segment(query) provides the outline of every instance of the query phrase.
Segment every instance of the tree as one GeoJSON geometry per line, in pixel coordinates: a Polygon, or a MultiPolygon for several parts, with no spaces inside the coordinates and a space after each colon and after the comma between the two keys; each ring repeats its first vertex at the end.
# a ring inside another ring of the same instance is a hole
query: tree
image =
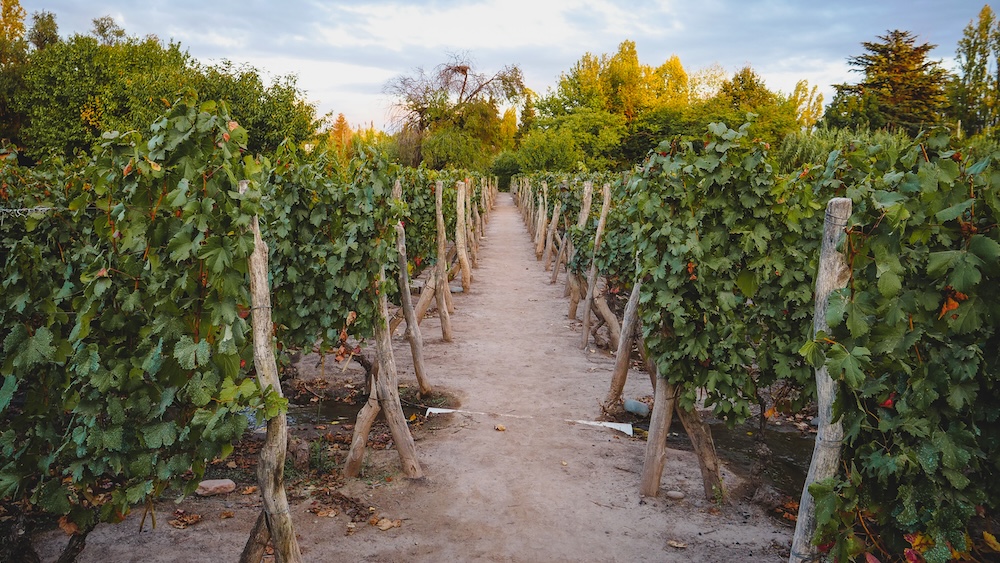
{"type": "Polygon", "coordinates": [[[466,56],[454,55],[449,61],[437,66],[430,74],[419,67],[414,74],[397,76],[386,84],[385,91],[397,99],[400,153],[411,156],[406,163],[414,165],[424,161],[424,143],[428,140],[435,151],[433,158],[439,166],[454,164],[448,158],[459,157],[467,163],[471,154],[453,144],[460,139],[475,141],[474,151],[479,152],[472,161],[485,164],[498,151],[499,119],[498,103],[519,102],[525,91],[522,71],[515,65],[509,65],[492,74],[477,71],[466,56]]]}
{"type": "Polygon", "coordinates": [[[27,35],[28,41],[35,50],[41,50],[60,41],[55,15],[52,12],[46,11],[32,13],[32,25],[27,35]]]}
{"type": "Polygon", "coordinates": [[[936,46],[926,43],[918,45],[914,36],[905,31],[894,30],[879,38],[879,42],[862,42],[867,53],[848,58],[852,70],[863,73],[863,78],[857,85],[842,84],[834,86],[837,92],[824,117],[837,126],[866,124],[875,128],[881,123],[890,128],[898,128],[914,134],[923,128],[939,123],[947,106],[945,88],[948,78],[947,72],[940,66],[940,61],[927,61],[927,54],[936,46]]]}
{"type": "Polygon", "coordinates": [[[22,76],[27,54],[27,49],[24,39],[24,20],[25,12],[17,0],[0,0],[0,139],[15,139],[20,129],[22,116],[14,107],[13,97],[23,84],[22,76]]]}
{"type": "Polygon", "coordinates": [[[103,45],[112,45],[117,44],[126,39],[126,32],[111,16],[107,15],[92,20],[92,35],[98,39],[103,45]]]}
{"type": "Polygon", "coordinates": [[[964,30],[956,51],[956,59],[958,74],[950,89],[951,108],[950,115],[955,118],[963,131],[968,134],[975,135],[996,126],[997,122],[997,114],[999,107],[997,77],[990,74],[990,63],[996,64],[996,58],[991,62],[991,55],[1000,48],[1000,29],[996,28],[997,23],[995,14],[989,5],[984,5],[977,19],[970,22],[964,30]]]}
{"type": "Polygon", "coordinates": [[[806,130],[810,129],[815,125],[822,115],[823,107],[823,95],[817,92],[817,86],[814,85],[810,90],[807,80],[800,80],[796,84],[789,102],[795,109],[796,121],[801,128],[806,130]]]}

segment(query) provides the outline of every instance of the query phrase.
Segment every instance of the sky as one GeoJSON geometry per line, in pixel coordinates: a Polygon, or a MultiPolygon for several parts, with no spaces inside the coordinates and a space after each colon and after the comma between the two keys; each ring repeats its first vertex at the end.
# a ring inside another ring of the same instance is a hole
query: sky
{"type": "Polygon", "coordinates": [[[614,54],[623,40],[635,41],[640,62],[656,67],[675,54],[689,73],[718,63],[730,75],[749,64],[771,90],[789,94],[800,79],[818,87],[826,104],[832,98],[834,84],[858,82],[858,74],[851,71],[846,59],[865,53],[862,42],[873,42],[890,30],[910,31],[920,44],[938,45],[929,56],[952,70],[957,44],[964,30],[986,4],[998,4],[976,0],[616,0],[435,0],[413,1],[375,0],[143,0],[20,0],[28,15],[43,10],[54,12],[61,36],[89,33],[94,17],[111,16],[131,37],[153,34],[165,41],[176,41],[193,57],[208,65],[225,61],[254,66],[266,79],[294,75],[307,100],[316,105],[319,115],[343,113],[352,126],[392,128],[392,98],[384,92],[387,81],[422,68],[429,71],[455,54],[466,54],[480,72],[493,73],[510,64],[521,67],[528,87],[544,96],[584,54],[614,54]]]}

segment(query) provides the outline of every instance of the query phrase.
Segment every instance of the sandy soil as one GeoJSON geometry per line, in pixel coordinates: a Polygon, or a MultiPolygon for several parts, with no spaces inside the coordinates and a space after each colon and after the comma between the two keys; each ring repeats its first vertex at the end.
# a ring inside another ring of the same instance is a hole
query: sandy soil
{"type": "MultiPolygon", "coordinates": [[[[461,413],[432,416],[415,431],[417,449],[426,477],[416,482],[401,477],[394,451],[370,451],[368,477],[349,482],[339,491],[368,507],[372,515],[401,521],[401,526],[383,531],[362,521],[350,532],[346,511],[321,516],[309,511],[311,499],[293,501],[293,517],[305,561],[361,561],[398,562],[479,561],[709,562],[786,560],[792,529],[756,506],[740,502],[719,508],[704,498],[697,462],[690,452],[670,449],[659,498],[639,498],[638,487],[645,442],[614,430],[572,422],[600,420],[599,403],[609,387],[614,357],[592,347],[580,350],[580,323],[568,321],[562,284],[550,285],[509,195],[501,194],[487,229],[471,293],[455,295],[454,343],[442,343],[438,320],[430,316],[422,325],[430,383],[459,398],[461,413]],[[686,497],[678,501],[665,499],[664,491],[681,491],[686,497]]],[[[243,495],[238,491],[227,496],[157,504],[157,527],[139,532],[140,509],[119,526],[102,525],[91,534],[80,562],[237,561],[259,509],[258,495],[243,495]],[[183,530],[166,525],[177,508],[201,515],[203,520],[183,530]]],[[[56,529],[36,538],[43,560],[54,561],[66,538],[56,529]]],[[[408,345],[398,336],[394,342],[402,381],[414,385],[408,345]]],[[[646,373],[630,373],[625,397],[640,397],[652,394],[646,373]]],[[[728,470],[724,480],[734,488],[741,480],[728,470]]]]}

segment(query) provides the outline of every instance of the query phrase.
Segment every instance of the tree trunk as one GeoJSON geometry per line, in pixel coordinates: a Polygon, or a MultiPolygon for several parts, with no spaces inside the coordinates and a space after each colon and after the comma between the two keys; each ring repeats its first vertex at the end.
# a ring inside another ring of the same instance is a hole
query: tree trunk
{"type": "MultiPolygon", "coordinates": [[[[295,534],[283,483],[283,474],[287,443],[287,423],[286,414],[283,410],[267,421],[266,437],[261,450],[257,470],[257,475],[265,513],[272,536],[277,563],[301,563],[301,555],[295,534]]],[[[270,389],[280,397],[282,393],[273,348],[270,292],[268,285],[268,249],[261,237],[258,220],[255,215],[251,223],[255,246],[248,260],[251,292],[254,359],[258,382],[262,390],[270,389]]],[[[245,180],[240,186],[242,192],[247,188],[245,180]]]]}
{"type": "MultiPolygon", "coordinates": [[[[836,394],[836,384],[829,375],[825,365],[815,372],[817,391],[818,415],[818,427],[812,458],[800,499],[798,516],[792,544],[789,562],[796,563],[814,560],[818,551],[812,543],[816,528],[815,502],[808,489],[811,484],[835,475],[839,465],[841,445],[844,433],[841,422],[832,420],[832,409],[836,394]]],[[[834,198],[829,201],[826,210],[819,268],[816,281],[814,315],[814,337],[819,332],[827,330],[826,317],[829,295],[836,289],[845,287],[851,273],[843,255],[836,250],[852,212],[852,201],[847,198],[834,198]]]]}
{"type": "Polygon", "coordinates": [[[617,351],[610,390],[603,404],[603,409],[608,412],[621,400],[623,391],[627,378],[630,362],[630,357],[635,335],[635,329],[638,323],[638,308],[641,285],[641,278],[637,276],[624,311],[621,333],[617,351]]]}
{"type": "Polygon", "coordinates": [[[423,355],[423,342],[418,320],[415,314],[410,294],[407,258],[405,242],[405,229],[400,222],[395,227],[397,235],[397,250],[399,270],[398,274],[401,298],[401,304],[407,324],[405,335],[410,345],[416,379],[418,383],[420,397],[431,395],[432,389],[427,380],[423,355]]]}
{"type": "MultiPolygon", "coordinates": [[[[379,375],[374,381],[379,404],[383,411],[398,452],[404,473],[410,478],[421,478],[423,474],[417,458],[414,443],[401,407],[398,391],[398,377],[388,327],[388,308],[386,292],[379,292],[379,313],[374,326],[376,353],[380,366],[379,375]]],[[[380,275],[380,280],[384,279],[384,266],[380,275]]]]}
{"type": "Polygon", "coordinates": [[[443,213],[443,183],[439,180],[436,184],[435,197],[436,202],[437,248],[437,260],[435,266],[436,287],[434,291],[441,327],[443,341],[452,342],[452,333],[450,321],[450,314],[451,308],[448,304],[448,298],[450,290],[447,280],[447,269],[448,264],[446,246],[446,228],[443,213]]]}
{"type": "Polygon", "coordinates": [[[647,440],[640,483],[640,495],[650,497],[656,497],[659,491],[662,474],[666,459],[666,443],[672,418],[675,401],[674,387],[663,378],[657,378],[654,401],[647,440]]]}
{"type": "Polygon", "coordinates": [[[682,408],[678,408],[678,414],[698,458],[703,480],[704,491],[707,500],[715,502],[725,502],[729,499],[721,475],[721,465],[716,452],[710,428],[703,420],[697,411],[687,411],[682,408]]]}
{"type": "Polygon", "coordinates": [[[597,273],[596,256],[599,250],[600,245],[607,216],[610,205],[610,184],[604,184],[602,191],[603,199],[602,208],[595,236],[594,248],[591,260],[590,270],[587,282],[586,295],[583,310],[583,333],[581,345],[581,349],[586,348],[589,340],[590,316],[590,309],[592,304],[596,283],[597,273]]]}
{"type": "Polygon", "coordinates": [[[456,246],[461,267],[463,292],[468,293],[471,288],[472,277],[466,237],[467,230],[465,218],[466,192],[466,186],[464,182],[457,182],[457,206],[456,246]]]}

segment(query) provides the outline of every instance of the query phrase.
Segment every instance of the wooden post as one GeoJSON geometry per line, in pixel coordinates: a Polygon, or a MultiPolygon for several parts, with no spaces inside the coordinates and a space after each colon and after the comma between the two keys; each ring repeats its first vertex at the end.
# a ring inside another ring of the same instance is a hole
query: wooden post
{"type": "MultiPolygon", "coordinates": [[[[547,210],[544,196],[540,192],[537,198],[538,202],[534,239],[535,241],[535,250],[536,260],[541,260],[544,248],[546,231],[547,217],[547,210]]],[[[544,191],[545,185],[543,181],[542,185],[544,191]]]]}
{"type": "Polygon", "coordinates": [[[675,401],[674,387],[663,378],[657,378],[656,389],[654,393],[654,401],[647,440],[640,483],[640,495],[654,498],[658,494],[663,470],[666,460],[666,443],[672,418],[675,401]]]}
{"type": "MultiPolygon", "coordinates": [[[[258,481],[262,498],[265,521],[273,539],[276,562],[281,563],[300,563],[302,559],[295,534],[283,481],[283,475],[288,436],[286,412],[280,411],[277,415],[268,420],[265,440],[260,453],[257,470],[258,481]]],[[[281,389],[272,342],[273,330],[268,270],[268,247],[261,237],[258,219],[255,215],[251,223],[255,247],[248,260],[251,293],[254,360],[258,382],[263,391],[270,389],[280,397],[281,389]]],[[[239,188],[244,193],[250,182],[241,180],[239,188]]]]}
{"type": "MultiPolygon", "coordinates": [[[[790,563],[813,561],[816,557],[817,551],[812,541],[816,528],[815,502],[808,490],[812,483],[834,476],[837,472],[844,432],[840,421],[832,422],[832,408],[836,393],[836,384],[829,375],[825,365],[815,372],[817,391],[818,415],[818,426],[813,455],[800,499],[798,516],[789,559],[790,563]]],[[[844,235],[846,226],[852,212],[852,201],[848,198],[833,198],[827,203],[819,266],[815,287],[814,324],[813,336],[828,328],[825,322],[829,296],[834,290],[844,287],[850,278],[851,273],[844,256],[837,251],[838,242],[844,235]]]]}
{"type": "Polygon", "coordinates": [[[559,245],[559,252],[557,253],[554,265],[552,269],[552,275],[550,281],[549,280],[550,285],[554,285],[557,281],[561,266],[566,255],[569,242],[569,234],[567,233],[560,237],[556,238],[560,238],[559,245]]]}
{"type": "Polygon", "coordinates": [[[455,240],[458,253],[459,262],[461,266],[463,292],[468,293],[471,288],[472,277],[466,237],[467,230],[466,221],[466,184],[461,181],[457,183],[457,211],[456,238],[455,240]]]}
{"type": "Polygon", "coordinates": [[[397,247],[399,270],[398,274],[401,298],[401,305],[406,319],[407,327],[404,335],[407,339],[410,345],[415,373],[421,397],[430,395],[432,389],[427,380],[422,348],[423,344],[422,336],[411,299],[410,292],[407,259],[405,241],[405,229],[400,222],[395,227],[397,235],[397,247]]]}
{"type": "Polygon", "coordinates": [[[561,206],[558,201],[554,205],[554,209],[548,231],[543,254],[543,266],[545,271],[548,271],[550,267],[550,262],[552,258],[555,239],[555,234],[558,228],[558,222],[561,210],[561,206]]]}
{"type": "Polygon", "coordinates": [[[434,292],[440,321],[443,342],[452,342],[452,333],[450,321],[450,309],[447,297],[450,293],[447,277],[448,263],[446,247],[446,227],[443,212],[443,182],[437,181],[435,192],[437,235],[437,257],[435,267],[435,288],[434,292]]]}
{"type": "Polygon", "coordinates": [[[610,346],[618,350],[621,342],[621,326],[616,316],[610,307],[604,295],[602,294],[594,297],[592,301],[593,306],[592,309],[604,322],[608,327],[610,346]]]}
{"type": "MultiPolygon", "coordinates": [[[[576,319],[576,314],[579,302],[582,297],[580,289],[581,283],[577,274],[569,270],[567,266],[566,294],[570,299],[568,318],[572,320],[576,319]]],[[[585,226],[589,218],[590,210],[592,203],[593,184],[589,181],[585,181],[580,212],[578,216],[577,227],[581,229],[585,226]]],[[[577,250],[573,247],[572,241],[568,241],[569,249],[566,261],[567,265],[573,261],[577,250]]]]}
{"type": "Polygon", "coordinates": [[[603,410],[609,412],[621,399],[629,368],[631,351],[634,339],[635,329],[638,324],[638,305],[642,281],[640,276],[637,276],[625,308],[622,324],[622,328],[609,392],[603,404],[603,410]]]}
{"type": "Polygon", "coordinates": [[[589,341],[590,317],[590,310],[592,305],[596,283],[597,272],[596,257],[598,253],[605,224],[610,205],[610,184],[604,184],[602,191],[603,199],[602,208],[596,233],[592,258],[587,284],[586,296],[583,309],[583,333],[581,347],[585,349],[589,341]]]}
{"type": "Polygon", "coordinates": [[[472,208],[475,206],[473,202],[474,186],[471,182],[466,183],[465,213],[466,237],[469,249],[471,267],[478,270],[478,238],[474,230],[474,225],[472,212],[472,208]]]}
{"type": "MultiPolygon", "coordinates": [[[[410,478],[421,478],[423,474],[416,456],[415,446],[402,410],[398,392],[398,376],[391,343],[391,337],[388,331],[388,303],[385,291],[380,291],[379,296],[378,316],[375,320],[374,332],[379,371],[373,386],[377,391],[379,405],[383,411],[401,461],[403,472],[410,478]]],[[[381,283],[385,276],[383,267],[379,278],[381,283]]]]}
{"type": "Polygon", "coordinates": [[[358,414],[348,455],[345,461],[344,474],[346,478],[355,478],[359,476],[363,463],[368,437],[373,424],[380,410],[377,394],[377,387],[374,382],[380,369],[376,367],[373,371],[368,386],[370,390],[369,398],[358,414]]]}

